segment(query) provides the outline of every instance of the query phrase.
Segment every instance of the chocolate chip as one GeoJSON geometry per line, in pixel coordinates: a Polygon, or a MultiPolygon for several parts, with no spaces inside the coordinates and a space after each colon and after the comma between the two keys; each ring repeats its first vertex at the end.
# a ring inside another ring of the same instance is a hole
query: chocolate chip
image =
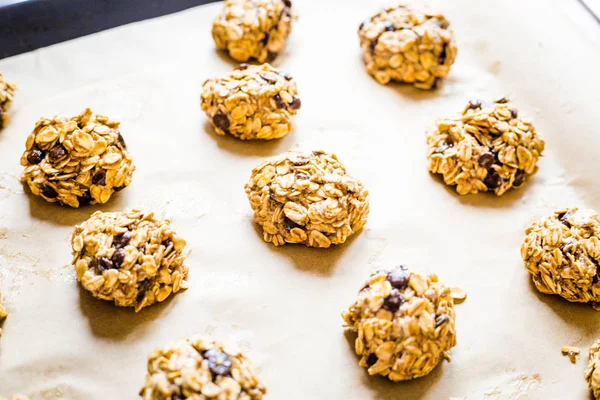
{"type": "Polygon", "coordinates": [[[469,109],[478,109],[480,108],[482,104],[480,100],[472,100],[468,102],[469,109]]]}
{"type": "Polygon", "coordinates": [[[494,189],[498,188],[501,184],[502,180],[500,176],[494,171],[492,170],[488,170],[487,176],[485,177],[484,181],[483,181],[487,188],[490,189],[494,189]]]}
{"type": "Polygon", "coordinates": [[[171,238],[168,238],[161,243],[166,248],[167,248],[173,244],[173,242],[171,238]]]}
{"type": "Polygon", "coordinates": [[[517,110],[511,108],[510,111],[512,119],[513,118],[517,118],[518,114],[517,110]]]}
{"type": "Polygon", "coordinates": [[[524,170],[520,170],[519,168],[515,174],[514,180],[513,183],[514,186],[518,186],[522,185],[525,179],[526,175],[524,170]]]}
{"type": "Polygon", "coordinates": [[[445,62],[447,55],[447,46],[443,46],[442,50],[438,58],[438,64],[443,65],[445,62]]]}
{"type": "Polygon", "coordinates": [[[449,318],[448,315],[444,314],[443,315],[437,316],[435,320],[436,324],[436,328],[447,322],[448,322],[449,318]]]}
{"type": "Polygon", "coordinates": [[[452,147],[453,147],[453,145],[449,143],[444,142],[436,147],[434,150],[435,153],[442,153],[452,147]]]}
{"type": "Polygon", "coordinates": [[[49,151],[49,157],[52,161],[56,161],[62,158],[68,153],[62,144],[59,144],[55,146],[49,151]]]}
{"type": "Polygon", "coordinates": [[[393,23],[388,21],[384,25],[384,31],[395,31],[395,27],[394,27],[393,23]]]}
{"type": "Polygon", "coordinates": [[[114,264],[115,268],[120,268],[126,256],[125,250],[122,249],[122,248],[118,248],[120,249],[116,250],[111,258],[112,263],[114,264]]]}
{"type": "Polygon", "coordinates": [[[122,248],[126,246],[130,243],[132,235],[130,231],[126,231],[126,232],[114,236],[113,239],[113,247],[118,248],[116,249],[122,248]]]}
{"type": "Polygon", "coordinates": [[[292,103],[290,103],[290,108],[297,110],[301,108],[301,102],[300,98],[296,95],[295,96],[294,94],[292,103]]]}
{"type": "Polygon", "coordinates": [[[48,198],[53,199],[59,196],[58,195],[58,194],[54,188],[49,185],[42,185],[40,189],[41,189],[41,191],[42,195],[48,198]]]}
{"type": "Polygon", "coordinates": [[[259,73],[259,76],[266,81],[270,83],[273,83],[277,82],[277,78],[271,75],[264,73],[259,73]]]}
{"type": "Polygon", "coordinates": [[[273,98],[278,108],[286,108],[287,104],[285,102],[278,93],[273,98]]]}
{"type": "Polygon", "coordinates": [[[308,157],[304,157],[300,156],[293,160],[292,163],[295,166],[303,166],[308,164],[310,160],[308,157]]]}
{"type": "Polygon", "coordinates": [[[392,290],[389,296],[384,299],[383,308],[389,311],[394,312],[398,310],[404,301],[404,299],[401,293],[396,289],[392,289],[392,290]]]}
{"type": "Polygon", "coordinates": [[[295,173],[295,177],[298,179],[310,179],[310,176],[306,173],[299,171],[295,173]]]}
{"type": "Polygon", "coordinates": [[[117,143],[121,145],[122,148],[126,149],[127,147],[126,142],[125,142],[123,137],[120,132],[119,134],[118,132],[117,143]]]}
{"type": "Polygon", "coordinates": [[[373,353],[372,353],[368,355],[366,362],[369,367],[373,365],[378,361],[378,357],[373,353]]]}
{"type": "Polygon", "coordinates": [[[106,184],[106,170],[102,169],[100,169],[93,175],[92,180],[92,184],[96,185],[100,185],[102,186],[106,184]]]}
{"type": "Polygon", "coordinates": [[[270,62],[269,63],[273,61],[277,58],[278,54],[279,53],[275,52],[268,51],[267,55],[266,62],[270,62]]]}
{"type": "Polygon", "coordinates": [[[490,151],[479,156],[478,161],[479,165],[484,168],[488,169],[494,164],[495,160],[495,156],[490,151]]]}
{"type": "Polygon", "coordinates": [[[230,369],[232,364],[231,360],[228,355],[221,351],[215,348],[211,348],[213,349],[206,350],[202,355],[208,362],[209,369],[216,375],[225,376],[230,374],[230,369]]]}
{"type": "Polygon", "coordinates": [[[78,197],[78,201],[80,206],[87,205],[92,201],[92,198],[89,190],[85,192],[84,193],[84,194],[78,197]]]}
{"type": "Polygon", "coordinates": [[[230,122],[227,116],[223,112],[219,111],[214,115],[213,120],[213,124],[219,129],[226,131],[228,130],[230,126],[230,122]]]}
{"type": "Polygon", "coordinates": [[[114,265],[112,261],[106,257],[100,257],[97,259],[97,263],[96,268],[98,272],[100,274],[107,270],[115,268],[114,267],[114,265]]]}
{"type": "Polygon", "coordinates": [[[34,165],[38,164],[43,160],[44,156],[44,152],[41,150],[37,149],[33,149],[27,156],[27,160],[30,164],[34,165]]]}
{"type": "Polygon", "coordinates": [[[247,63],[243,63],[241,64],[237,67],[234,69],[239,70],[243,70],[247,69],[249,65],[247,63]]]}
{"type": "Polygon", "coordinates": [[[289,81],[293,79],[293,77],[289,74],[285,72],[281,71],[278,72],[280,76],[285,77],[283,78],[289,81]]]}
{"type": "Polygon", "coordinates": [[[407,287],[409,282],[409,276],[408,272],[400,268],[394,270],[389,273],[386,279],[394,288],[399,289],[403,289],[407,287]]]}
{"type": "Polygon", "coordinates": [[[283,4],[287,7],[290,8],[292,7],[292,4],[291,0],[283,0],[283,4]]]}
{"type": "Polygon", "coordinates": [[[301,227],[303,227],[287,217],[284,217],[283,222],[284,227],[287,231],[291,231],[292,229],[301,227]]]}

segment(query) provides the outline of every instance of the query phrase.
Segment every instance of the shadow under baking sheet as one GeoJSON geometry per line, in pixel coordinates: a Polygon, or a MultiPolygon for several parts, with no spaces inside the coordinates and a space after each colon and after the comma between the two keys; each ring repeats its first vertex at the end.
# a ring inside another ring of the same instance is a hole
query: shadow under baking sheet
{"type": "Polygon", "coordinates": [[[430,389],[442,376],[446,361],[442,360],[438,366],[430,373],[423,377],[408,381],[398,382],[393,382],[386,378],[378,375],[374,376],[370,376],[364,368],[358,365],[359,358],[354,352],[354,344],[357,334],[349,329],[345,329],[344,334],[345,338],[348,343],[348,351],[352,353],[356,360],[355,367],[364,370],[362,377],[363,384],[371,390],[373,400],[388,400],[405,399],[416,400],[424,398],[430,389]]]}
{"type": "Polygon", "coordinates": [[[108,301],[98,299],[94,297],[79,284],[79,304],[82,312],[88,320],[89,325],[94,336],[116,340],[124,340],[135,333],[135,337],[140,339],[148,326],[164,312],[169,307],[171,302],[176,295],[171,295],[164,301],[147,307],[136,313],[133,308],[125,307],[119,307],[108,301]]]}

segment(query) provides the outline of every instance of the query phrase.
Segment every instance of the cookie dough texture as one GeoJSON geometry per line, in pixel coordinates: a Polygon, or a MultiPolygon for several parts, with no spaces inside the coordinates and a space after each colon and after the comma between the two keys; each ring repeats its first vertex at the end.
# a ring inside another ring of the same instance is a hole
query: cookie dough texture
{"type": "Polygon", "coordinates": [[[144,214],[137,209],[126,212],[112,212],[104,213],[97,211],[86,221],[75,228],[72,237],[73,264],[77,274],[77,278],[84,288],[97,298],[114,302],[117,306],[134,307],[136,312],[157,302],[161,302],[174,293],[187,288],[186,278],[188,273],[188,268],[184,263],[185,256],[182,252],[186,244],[185,240],[179,237],[172,229],[169,220],[158,220],[153,213],[144,214]]]}
{"type": "Polygon", "coordinates": [[[587,383],[589,387],[592,391],[594,399],[600,399],[600,340],[596,340],[590,348],[588,358],[588,366],[585,372],[584,376],[587,383]]]}
{"type": "Polygon", "coordinates": [[[70,118],[59,116],[49,119],[43,118],[37,122],[35,128],[26,140],[26,149],[21,158],[21,165],[25,167],[21,180],[28,185],[32,192],[50,202],[56,202],[76,208],[87,204],[106,203],[114,193],[130,185],[135,167],[129,154],[125,142],[118,129],[120,123],[86,109],[76,117],[70,118]]]}
{"type": "Polygon", "coordinates": [[[385,8],[360,25],[358,33],[364,62],[368,72],[380,83],[385,85],[392,80],[411,84],[420,89],[431,89],[437,86],[438,80],[448,75],[457,53],[453,32],[449,28],[449,23],[443,15],[426,12],[403,5],[385,8]]]}
{"type": "Polygon", "coordinates": [[[358,231],[365,225],[369,211],[368,192],[358,180],[350,176],[335,155],[323,151],[303,152],[291,151],[266,160],[253,169],[251,177],[245,188],[256,222],[262,227],[264,240],[278,246],[288,243],[300,243],[312,247],[326,248],[333,244],[340,244],[345,242],[349,236],[358,231]]]}
{"type": "Polygon", "coordinates": [[[5,80],[2,74],[0,74],[0,130],[4,127],[7,121],[7,113],[10,106],[13,100],[16,87],[15,85],[5,80]]]}
{"type": "Polygon", "coordinates": [[[545,143],[537,133],[535,128],[529,120],[520,116],[518,112],[507,99],[503,98],[487,104],[480,101],[470,101],[459,114],[448,118],[439,119],[433,131],[427,135],[428,153],[428,167],[430,172],[441,175],[447,185],[456,186],[456,190],[460,195],[473,194],[483,191],[493,192],[497,195],[502,195],[511,188],[519,188],[537,169],[537,163],[543,152],[545,143]]]}
{"type": "Polygon", "coordinates": [[[255,60],[260,63],[273,61],[282,50],[291,31],[293,18],[291,8],[293,3],[289,0],[225,0],[223,10],[213,24],[212,33],[217,49],[226,50],[233,59],[243,62],[255,60]]]}
{"type": "Polygon", "coordinates": [[[173,342],[149,355],[147,364],[148,372],[144,386],[140,391],[140,396],[145,400],[189,399],[205,400],[209,399],[226,400],[261,400],[266,392],[266,388],[260,383],[251,364],[244,354],[224,348],[221,343],[205,339],[199,336],[173,342]]]}
{"type": "Polygon", "coordinates": [[[537,289],[542,293],[559,295],[571,302],[591,302],[596,309],[600,300],[600,217],[595,211],[572,208],[565,208],[534,222],[526,229],[526,236],[521,247],[521,255],[537,289]]]}
{"type": "Polygon", "coordinates": [[[355,342],[355,352],[360,358],[359,365],[368,369],[370,375],[383,375],[394,381],[402,381],[421,377],[430,373],[447,354],[444,353],[456,345],[454,304],[449,288],[439,283],[436,275],[423,275],[409,271],[404,265],[388,271],[384,270],[373,273],[368,281],[360,291],[356,300],[342,316],[347,326],[359,334],[355,342]]]}
{"type": "Polygon", "coordinates": [[[27,396],[18,394],[7,398],[5,397],[0,396],[0,400],[29,400],[29,398],[27,396]]]}
{"type": "Polygon", "coordinates": [[[205,111],[217,133],[221,135],[230,134],[243,140],[256,139],[268,140],[281,138],[293,130],[292,117],[302,105],[299,97],[295,80],[288,74],[277,69],[268,64],[257,66],[243,64],[226,76],[210,79],[204,82],[201,97],[201,108],[205,111]]]}

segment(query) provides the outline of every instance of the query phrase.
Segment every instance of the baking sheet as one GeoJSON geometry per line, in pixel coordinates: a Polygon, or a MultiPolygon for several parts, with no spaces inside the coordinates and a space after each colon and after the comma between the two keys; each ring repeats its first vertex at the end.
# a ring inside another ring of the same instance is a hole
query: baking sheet
{"type": "Polygon", "coordinates": [[[1,61],[0,71],[20,86],[8,126],[0,135],[0,275],[9,313],[0,342],[0,394],[23,393],[34,399],[134,399],[145,377],[147,353],[168,341],[196,333],[208,334],[247,351],[274,399],[445,399],[452,396],[475,399],[587,399],[589,395],[583,377],[587,347],[599,334],[600,314],[588,307],[537,294],[521,262],[519,248],[527,223],[559,206],[584,206],[600,210],[598,117],[600,56],[597,28],[576,1],[435,1],[451,20],[459,44],[459,57],[443,87],[433,93],[402,86],[381,87],[366,74],[361,63],[356,30],[360,21],[376,11],[383,1],[295,1],[299,17],[287,48],[276,64],[296,77],[303,103],[293,133],[280,141],[246,143],[214,134],[198,105],[201,81],[235,65],[214,50],[209,26],[221,7],[220,3],[108,31],[1,61]],[[437,273],[443,282],[465,288],[469,298],[457,307],[458,344],[451,352],[452,362],[442,364],[425,378],[398,384],[365,374],[353,353],[353,335],[343,333],[340,312],[349,305],[371,270],[404,262],[416,270],[437,273]],[[263,242],[242,189],[252,167],[266,157],[294,148],[332,150],[371,191],[371,215],[365,229],[344,245],[324,250],[289,245],[277,249],[263,242]],[[110,211],[139,207],[172,217],[176,231],[189,242],[190,290],[137,314],[97,300],[78,288],[70,264],[70,231],[97,209],[110,211]],[[439,116],[460,110],[468,98],[490,98],[507,94],[531,117],[548,144],[537,175],[522,189],[499,198],[485,195],[460,197],[427,173],[424,131],[439,116]],[[29,196],[18,182],[19,160],[26,137],[38,118],[59,113],[73,116],[87,106],[122,121],[121,129],[137,165],[133,184],[105,205],[72,210],[29,196]],[[562,346],[568,344],[582,347],[582,356],[575,366],[559,353],[562,346]]]}

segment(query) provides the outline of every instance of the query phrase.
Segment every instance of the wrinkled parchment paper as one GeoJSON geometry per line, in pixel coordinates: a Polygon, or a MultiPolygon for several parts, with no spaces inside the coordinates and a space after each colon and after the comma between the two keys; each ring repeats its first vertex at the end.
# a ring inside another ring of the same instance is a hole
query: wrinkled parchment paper
{"type": "Polygon", "coordinates": [[[461,0],[437,3],[451,21],[458,40],[460,56],[440,90],[426,93],[406,86],[381,87],[363,71],[356,32],[358,24],[384,4],[378,1],[307,0],[294,2],[300,18],[277,65],[296,76],[303,104],[294,133],[279,141],[247,143],[214,134],[198,105],[202,80],[231,69],[234,64],[215,51],[209,29],[221,3],[111,30],[1,61],[0,72],[20,86],[8,126],[0,135],[0,275],[9,313],[0,342],[0,394],[25,393],[33,399],[134,399],[145,377],[147,353],[171,340],[197,333],[208,334],[247,351],[269,390],[269,399],[522,399],[588,399],[583,373],[589,344],[600,335],[600,312],[536,292],[520,260],[519,249],[527,223],[557,207],[578,206],[600,209],[599,167],[600,30],[575,1],[461,0]],[[423,379],[397,384],[365,374],[353,353],[354,336],[343,332],[340,312],[349,305],[371,270],[404,262],[416,270],[437,273],[443,282],[466,289],[469,298],[457,307],[458,344],[451,352],[452,358],[423,379]],[[365,229],[344,245],[324,250],[289,245],[278,249],[264,243],[253,221],[243,187],[253,166],[267,157],[293,148],[332,150],[371,191],[371,215],[365,229]],[[96,210],[119,210],[137,206],[172,218],[174,228],[189,242],[190,289],[138,314],[92,298],[77,286],[72,269],[69,238],[73,227],[96,210]],[[507,94],[531,117],[548,144],[537,175],[521,189],[499,198],[486,195],[460,197],[427,173],[424,132],[438,116],[459,111],[469,98],[492,98],[507,94]],[[105,205],[72,210],[34,198],[18,182],[20,157],[27,136],[38,118],[55,114],[75,115],[87,106],[122,121],[121,129],[137,165],[133,184],[105,205]],[[559,350],[566,344],[582,347],[582,356],[574,366],[559,350]]]}

